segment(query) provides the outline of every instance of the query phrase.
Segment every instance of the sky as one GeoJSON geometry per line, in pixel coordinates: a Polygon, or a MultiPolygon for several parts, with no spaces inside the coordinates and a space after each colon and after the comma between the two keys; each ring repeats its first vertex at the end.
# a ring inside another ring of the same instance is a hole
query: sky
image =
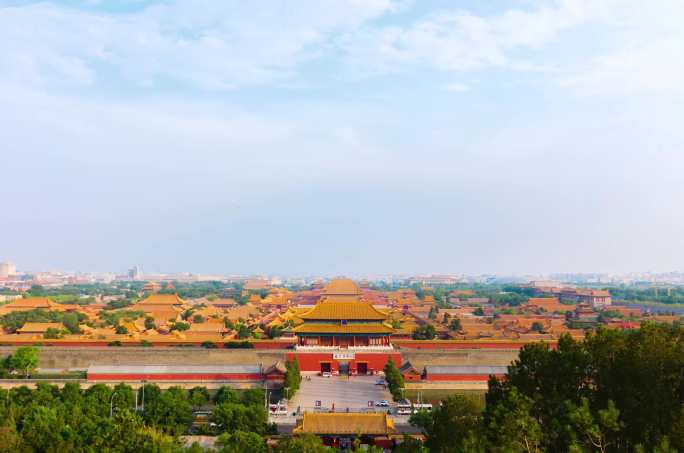
{"type": "Polygon", "coordinates": [[[13,260],[23,270],[122,271],[138,263],[144,271],[236,274],[349,275],[404,273],[529,274],[684,270],[684,29],[682,0],[432,0],[166,0],[72,0],[56,1],[0,0],[0,260],[13,260]]]}

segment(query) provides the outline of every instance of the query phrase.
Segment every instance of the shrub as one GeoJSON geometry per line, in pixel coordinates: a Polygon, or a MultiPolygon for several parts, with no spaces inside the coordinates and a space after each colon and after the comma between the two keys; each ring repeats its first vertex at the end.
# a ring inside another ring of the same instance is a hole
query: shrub
{"type": "Polygon", "coordinates": [[[224,344],[224,348],[233,349],[249,349],[254,348],[254,346],[251,342],[247,341],[230,341],[225,343],[224,344]]]}
{"type": "Polygon", "coordinates": [[[416,340],[433,340],[436,336],[436,332],[435,327],[429,324],[426,324],[415,329],[411,337],[416,340]]]}

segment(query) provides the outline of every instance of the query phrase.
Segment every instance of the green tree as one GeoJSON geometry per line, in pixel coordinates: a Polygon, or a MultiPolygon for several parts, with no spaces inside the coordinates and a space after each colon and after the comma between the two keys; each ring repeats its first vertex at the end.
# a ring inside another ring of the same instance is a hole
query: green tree
{"type": "Polygon", "coordinates": [[[78,313],[69,312],[64,314],[62,318],[62,323],[65,327],[70,333],[75,334],[81,333],[81,330],[79,326],[81,320],[78,313]]]}
{"type": "Polygon", "coordinates": [[[413,332],[412,338],[416,340],[431,340],[435,338],[437,333],[435,327],[430,324],[426,324],[416,328],[413,332]]]}
{"type": "Polygon", "coordinates": [[[23,421],[21,432],[22,437],[25,444],[31,451],[43,452],[54,451],[68,451],[60,434],[64,428],[63,422],[58,416],[57,412],[53,407],[33,406],[26,415],[23,421]]]}
{"type": "Polygon", "coordinates": [[[24,451],[26,450],[23,445],[23,440],[21,436],[17,431],[14,419],[10,418],[4,419],[0,418],[2,422],[0,425],[0,453],[12,453],[24,451]]]}
{"type": "Polygon", "coordinates": [[[61,330],[53,327],[51,327],[47,329],[43,335],[44,339],[55,339],[62,338],[63,334],[61,330]]]}
{"type": "Polygon", "coordinates": [[[149,330],[153,330],[156,329],[156,324],[154,318],[148,316],[145,318],[144,325],[145,329],[149,330]]]}
{"type": "Polygon", "coordinates": [[[462,326],[461,322],[459,318],[454,317],[451,321],[449,325],[449,329],[452,331],[456,331],[459,332],[462,330],[462,326]]]}
{"type": "Polygon", "coordinates": [[[23,373],[27,379],[31,373],[35,370],[38,364],[38,355],[39,351],[37,347],[29,346],[23,346],[16,349],[10,360],[10,367],[15,371],[19,371],[23,373]]]}
{"type": "Polygon", "coordinates": [[[321,440],[318,436],[310,434],[305,434],[303,435],[295,436],[287,438],[279,442],[275,450],[276,453],[324,453],[329,452],[328,447],[324,446],[321,440]]]}
{"type": "Polygon", "coordinates": [[[168,434],[179,435],[186,431],[192,420],[192,407],[188,399],[186,391],[179,387],[171,387],[163,392],[158,391],[158,387],[154,386],[146,386],[145,393],[145,410],[144,414],[145,420],[153,426],[168,434]]]}
{"type": "Polygon", "coordinates": [[[431,413],[423,411],[411,416],[410,423],[420,428],[426,437],[425,445],[430,452],[485,452],[484,443],[480,433],[481,421],[481,408],[473,399],[460,395],[453,395],[442,401],[441,405],[435,407],[431,413]]]}
{"type": "Polygon", "coordinates": [[[252,335],[252,331],[249,327],[244,324],[240,323],[240,324],[236,326],[236,337],[239,339],[243,339],[250,338],[252,335]]]}
{"type": "Polygon", "coordinates": [[[241,400],[242,404],[247,405],[258,405],[260,406],[264,404],[265,396],[264,390],[259,388],[254,388],[252,389],[248,389],[243,391],[241,396],[241,400]]]}
{"type": "Polygon", "coordinates": [[[392,359],[390,358],[383,369],[388,388],[392,396],[395,401],[401,400],[403,397],[404,380],[403,376],[395,365],[392,359]]]}
{"type": "Polygon", "coordinates": [[[401,443],[400,443],[393,449],[393,453],[429,453],[428,448],[424,446],[423,442],[421,440],[411,437],[405,436],[401,443]]]}
{"type": "Polygon", "coordinates": [[[195,314],[192,319],[193,321],[193,323],[201,323],[205,322],[205,318],[200,314],[195,314]]]}
{"type": "Polygon", "coordinates": [[[219,453],[265,453],[268,451],[263,437],[258,434],[253,432],[236,431],[234,432],[225,432],[217,438],[216,445],[220,447],[219,453]]]}
{"type": "Polygon", "coordinates": [[[248,406],[238,403],[222,403],[216,405],[212,411],[211,420],[218,425],[219,431],[224,432],[243,431],[265,434],[267,426],[267,413],[263,406],[259,405],[254,405],[248,406]]]}
{"type": "Polygon", "coordinates": [[[240,398],[237,392],[233,389],[227,386],[221,386],[217,391],[214,396],[213,400],[216,405],[224,403],[240,403],[240,398]]]}
{"type": "Polygon", "coordinates": [[[611,443],[610,438],[612,434],[620,430],[621,424],[619,417],[619,412],[612,401],[608,401],[608,405],[606,409],[599,410],[596,417],[592,412],[587,398],[582,398],[580,404],[576,405],[570,402],[566,402],[566,407],[568,414],[569,424],[568,428],[573,437],[571,448],[579,451],[590,450],[594,450],[605,453],[611,443]]]}
{"type": "Polygon", "coordinates": [[[286,362],[286,371],[284,381],[284,387],[288,389],[288,398],[292,398],[298,390],[301,384],[302,379],[300,370],[297,358],[295,356],[294,360],[286,362]]]}
{"type": "Polygon", "coordinates": [[[542,451],[542,429],[538,421],[530,414],[533,404],[532,400],[519,393],[513,388],[495,407],[489,420],[488,430],[490,434],[490,443],[492,450],[501,452],[520,451],[529,453],[542,451]]]}
{"type": "Polygon", "coordinates": [[[204,387],[197,386],[193,388],[189,391],[189,400],[192,405],[197,409],[198,409],[208,403],[210,399],[210,395],[208,390],[204,387]]]}
{"type": "Polygon", "coordinates": [[[185,322],[179,321],[179,322],[174,322],[170,329],[172,331],[184,331],[189,329],[191,325],[185,322]]]}

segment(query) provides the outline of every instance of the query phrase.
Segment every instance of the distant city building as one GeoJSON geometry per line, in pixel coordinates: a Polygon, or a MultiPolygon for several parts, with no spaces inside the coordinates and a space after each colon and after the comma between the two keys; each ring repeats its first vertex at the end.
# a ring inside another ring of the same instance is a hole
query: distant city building
{"type": "Polygon", "coordinates": [[[448,275],[430,275],[428,276],[418,276],[410,278],[408,281],[409,284],[416,284],[414,283],[425,285],[451,285],[459,283],[462,279],[458,276],[448,275]]]}
{"type": "Polygon", "coordinates": [[[13,263],[9,262],[3,262],[1,263],[0,264],[0,277],[6,277],[13,276],[17,274],[16,267],[13,263]]]}
{"type": "Polygon", "coordinates": [[[141,279],[142,275],[141,269],[140,266],[136,265],[128,271],[128,277],[132,280],[137,280],[141,279]]]}
{"type": "Polygon", "coordinates": [[[247,291],[252,290],[262,290],[269,289],[273,286],[270,281],[266,279],[249,279],[244,282],[243,289],[247,291]]]}

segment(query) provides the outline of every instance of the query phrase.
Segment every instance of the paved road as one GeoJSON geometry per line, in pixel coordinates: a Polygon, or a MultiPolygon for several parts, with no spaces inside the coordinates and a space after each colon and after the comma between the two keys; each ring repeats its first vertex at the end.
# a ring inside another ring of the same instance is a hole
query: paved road
{"type": "Polygon", "coordinates": [[[336,411],[344,411],[348,408],[353,411],[368,410],[368,401],[377,401],[384,400],[391,401],[391,395],[387,389],[374,383],[380,378],[376,376],[355,376],[351,377],[337,376],[326,378],[319,376],[310,376],[312,380],[303,379],[299,390],[289,405],[289,412],[296,411],[298,407],[302,410],[314,410],[316,400],[321,401],[321,407],[326,408],[332,408],[333,403],[336,411]]]}

